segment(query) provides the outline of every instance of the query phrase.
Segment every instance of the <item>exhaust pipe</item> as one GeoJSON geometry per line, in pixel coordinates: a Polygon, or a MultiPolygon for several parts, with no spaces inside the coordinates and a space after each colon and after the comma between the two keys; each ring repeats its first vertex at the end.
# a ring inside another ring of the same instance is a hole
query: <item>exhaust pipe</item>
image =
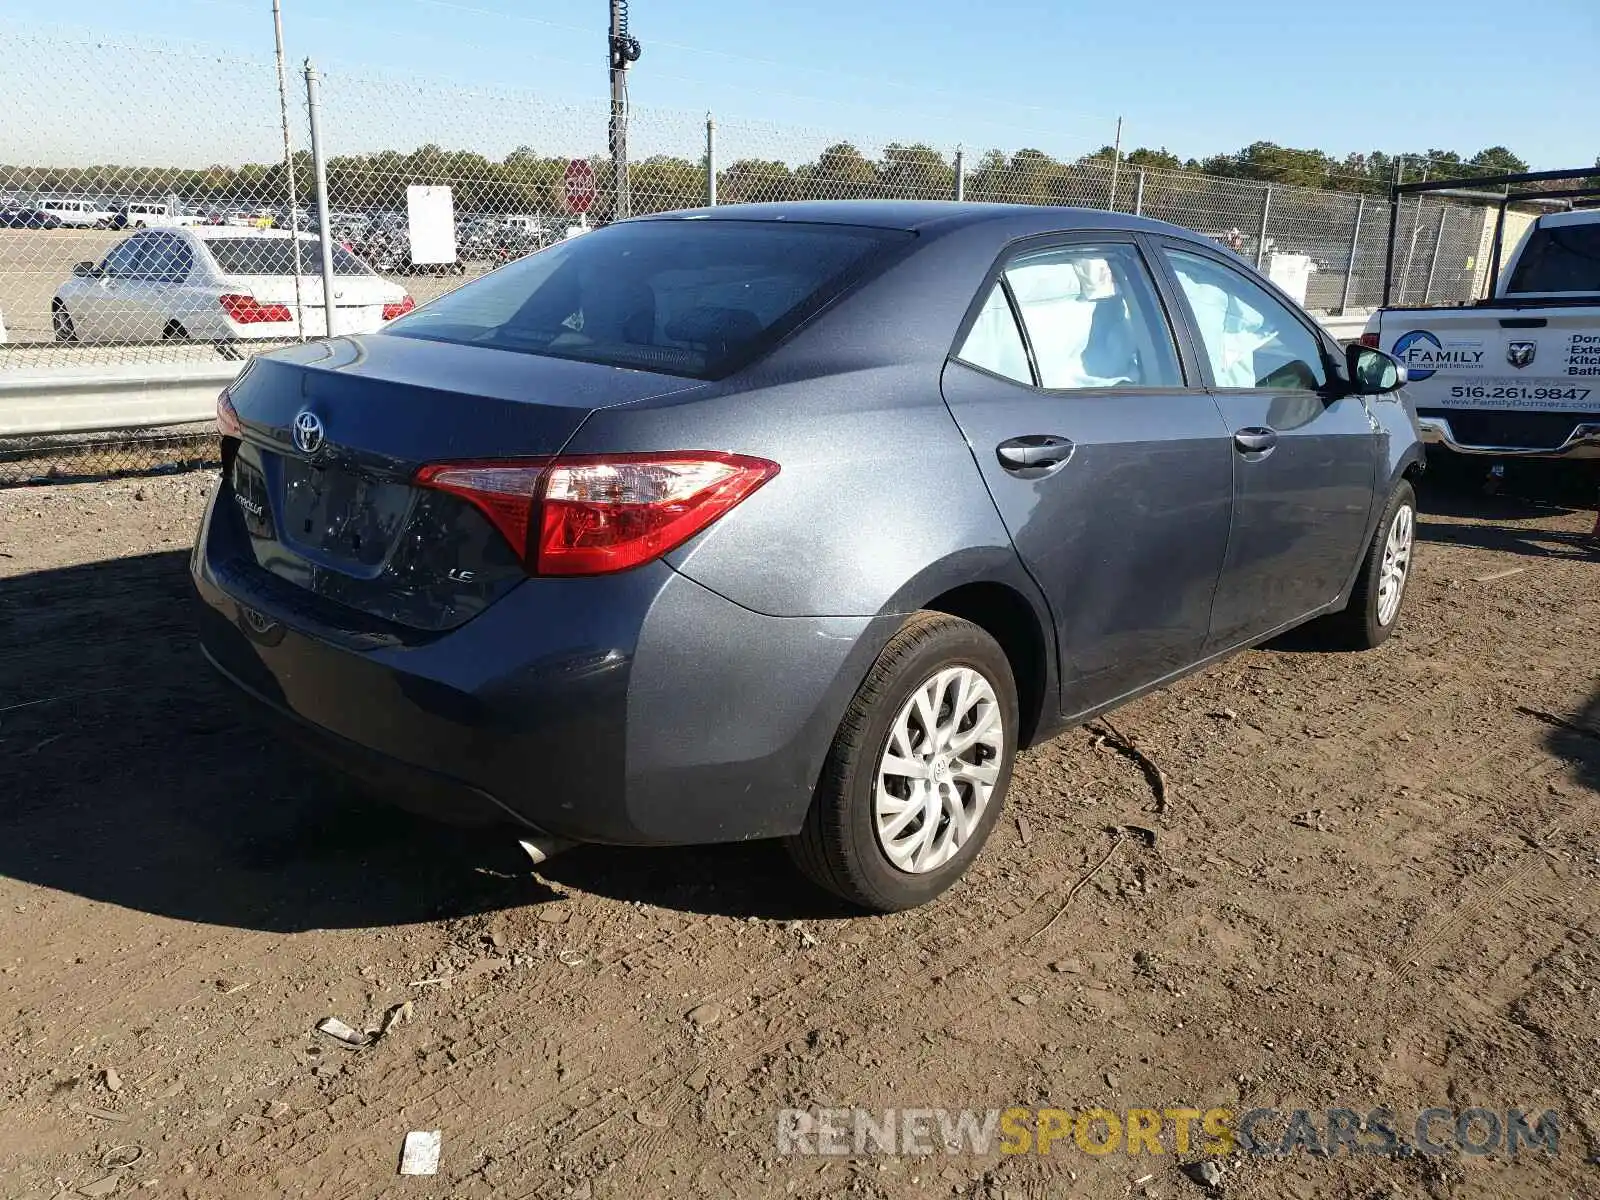
{"type": "Polygon", "coordinates": [[[555,855],[572,847],[575,843],[569,840],[554,838],[539,838],[535,839],[520,839],[518,843],[536,866],[542,864],[555,855]]]}

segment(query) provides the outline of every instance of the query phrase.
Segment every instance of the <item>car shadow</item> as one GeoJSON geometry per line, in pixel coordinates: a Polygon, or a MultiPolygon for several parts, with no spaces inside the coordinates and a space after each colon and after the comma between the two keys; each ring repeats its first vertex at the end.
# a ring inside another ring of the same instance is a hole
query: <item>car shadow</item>
{"type": "Polygon", "coordinates": [[[689,913],[769,920],[828,920],[862,916],[861,912],[801,878],[777,841],[758,842],[666,849],[630,849],[594,846],[579,847],[554,857],[538,869],[542,877],[556,884],[627,902],[637,902],[689,913]]]}
{"type": "MultiPolygon", "coordinates": [[[[389,926],[467,916],[552,899],[510,830],[463,829],[436,824],[370,800],[277,741],[204,661],[191,632],[194,611],[185,554],[171,551],[0,579],[0,875],[152,914],[225,926],[277,932],[389,926]]],[[[794,875],[772,844],[644,852],[586,847],[550,861],[541,872],[553,883],[605,895],[697,911],[772,918],[837,915],[838,906],[794,875]]]]}
{"type": "Polygon", "coordinates": [[[1600,686],[1598,684],[1581,710],[1575,713],[1553,712],[1519,705],[1519,711],[1538,720],[1547,727],[1545,743],[1548,750],[1568,764],[1576,783],[1600,793],[1600,686]]]}
{"type": "Polygon", "coordinates": [[[1588,530],[1571,531],[1530,528],[1528,522],[1584,511],[1577,505],[1571,480],[1553,478],[1545,480],[1525,474],[1513,477],[1520,486],[1516,492],[1485,493],[1447,477],[1439,481],[1426,478],[1418,494],[1422,518],[1416,531],[1419,541],[1464,546],[1533,557],[1587,557],[1595,555],[1597,542],[1588,530]]]}

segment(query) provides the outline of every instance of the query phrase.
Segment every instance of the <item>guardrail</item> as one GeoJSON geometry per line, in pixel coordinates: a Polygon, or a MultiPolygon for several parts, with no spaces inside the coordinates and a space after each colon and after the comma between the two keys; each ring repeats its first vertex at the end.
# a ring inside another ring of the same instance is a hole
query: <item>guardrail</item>
{"type": "Polygon", "coordinates": [[[107,432],[189,424],[214,420],[217,393],[238,376],[242,362],[115,365],[49,370],[0,370],[0,437],[107,432]]]}

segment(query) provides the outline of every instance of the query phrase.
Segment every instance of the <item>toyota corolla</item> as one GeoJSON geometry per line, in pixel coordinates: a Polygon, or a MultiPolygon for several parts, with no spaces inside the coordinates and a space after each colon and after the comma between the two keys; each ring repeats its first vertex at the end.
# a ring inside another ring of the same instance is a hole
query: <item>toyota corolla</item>
{"type": "Polygon", "coordinates": [[[506,822],[535,849],[572,841],[653,846],[782,837],[811,878],[863,908],[888,911],[927,901],[961,877],[995,826],[1018,750],[1218,659],[1311,620],[1345,646],[1376,647],[1395,629],[1410,570],[1420,449],[1398,362],[1374,348],[1340,348],[1293,302],[1223,248],[1162,222],[1086,210],[939,203],[825,202],[727,207],[623,221],[517,261],[375,332],[297,346],[257,358],[219,400],[224,471],[192,556],[208,658],[298,740],[374,783],[393,800],[454,820],[506,822]]]}

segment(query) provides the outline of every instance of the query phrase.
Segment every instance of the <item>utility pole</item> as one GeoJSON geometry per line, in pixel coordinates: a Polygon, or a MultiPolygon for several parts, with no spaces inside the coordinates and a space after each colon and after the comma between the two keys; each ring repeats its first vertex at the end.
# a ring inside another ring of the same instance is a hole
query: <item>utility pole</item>
{"type": "Polygon", "coordinates": [[[1114,145],[1114,152],[1110,183],[1110,195],[1108,205],[1108,211],[1115,211],[1116,205],[1118,177],[1120,164],[1120,147],[1122,138],[1123,118],[1119,116],[1116,122],[1114,145]]]}
{"type": "Polygon", "coordinates": [[[290,230],[294,265],[295,309],[300,327],[300,338],[305,341],[304,326],[305,311],[301,292],[301,279],[303,268],[299,230],[298,195],[291,138],[282,18],[280,0],[272,0],[272,10],[274,23],[276,63],[279,94],[290,230]]]}
{"type": "Polygon", "coordinates": [[[629,34],[629,0],[609,0],[610,20],[608,47],[611,105],[609,131],[609,146],[614,178],[613,219],[622,219],[631,215],[631,198],[629,189],[627,136],[628,102],[626,71],[641,55],[640,43],[629,34]]]}
{"type": "Polygon", "coordinates": [[[335,275],[330,222],[326,170],[326,159],[321,133],[320,116],[319,77],[310,58],[306,58],[304,66],[308,117],[316,191],[320,240],[321,273],[325,320],[325,336],[335,336],[334,320],[336,305],[335,275]]]}

